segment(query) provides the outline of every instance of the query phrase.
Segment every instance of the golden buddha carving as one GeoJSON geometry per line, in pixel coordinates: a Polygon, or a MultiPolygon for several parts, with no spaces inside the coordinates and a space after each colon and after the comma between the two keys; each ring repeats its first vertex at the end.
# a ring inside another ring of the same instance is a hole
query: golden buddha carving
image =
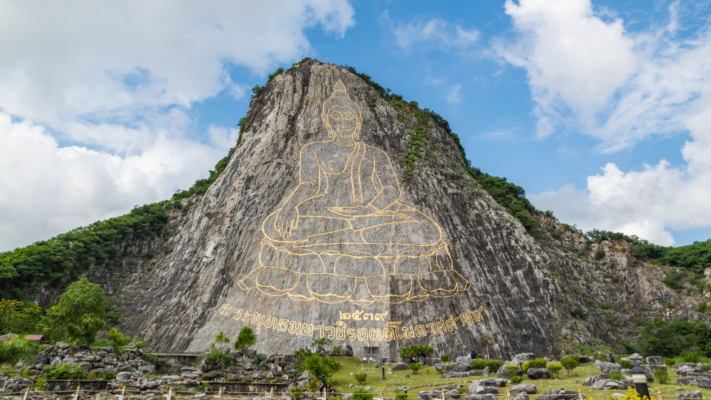
{"type": "Polygon", "coordinates": [[[401,192],[398,180],[388,155],[383,151],[359,141],[362,122],[360,108],[350,98],[343,83],[339,80],[332,95],[324,102],[321,116],[328,131],[328,139],[305,144],[301,150],[299,184],[283,205],[264,220],[262,230],[264,235],[259,256],[259,266],[238,283],[243,290],[257,289],[266,294],[278,296],[286,295],[295,300],[339,303],[347,301],[361,305],[369,305],[375,302],[394,303],[423,300],[429,297],[450,297],[472,285],[453,269],[453,263],[439,226],[430,218],[416,209],[401,202],[401,192]]]}

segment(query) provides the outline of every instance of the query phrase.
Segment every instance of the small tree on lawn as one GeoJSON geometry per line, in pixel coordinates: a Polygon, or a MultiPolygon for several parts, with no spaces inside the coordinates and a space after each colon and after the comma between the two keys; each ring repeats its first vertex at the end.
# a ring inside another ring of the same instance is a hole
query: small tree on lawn
{"type": "Polygon", "coordinates": [[[574,357],[572,356],[568,356],[563,358],[560,362],[563,368],[566,369],[567,376],[569,376],[569,373],[579,365],[579,361],[574,357]]]}

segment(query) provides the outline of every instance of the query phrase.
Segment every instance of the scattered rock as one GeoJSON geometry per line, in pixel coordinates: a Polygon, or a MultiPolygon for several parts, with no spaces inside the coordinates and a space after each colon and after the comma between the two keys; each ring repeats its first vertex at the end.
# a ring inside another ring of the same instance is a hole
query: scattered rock
{"type": "Polygon", "coordinates": [[[530,394],[536,394],[537,392],[537,388],[535,385],[527,384],[519,384],[515,385],[510,388],[510,392],[512,395],[515,394],[519,394],[523,393],[530,394]]]}
{"type": "Polygon", "coordinates": [[[663,365],[663,358],[660,356],[649,356],[646,358],[648,366],[649,365],[659,366],[663,365]]]}
{"type": "Polygon", "coordinates": [[[609,362],[601,361],[596,361],[595,363],[596,367],[601,374],[610,374],[615,372],[619,372],[621,371],[621,367],[620,365],[609,362]]]}
{"type": "Polygon", "coordinates": [[[676,397],[678,399],[702,399],[702,395],[701,391],[698,390],[690,392],[677,394],[676,397]]]}
{"type": "MultiPolygon", "coordinates": [[[[397,371],[410,370],[409,365],[408,365],[403,362],[399,362],[394,365],[391,368],[392,371],[397,371]]],[[[436,365],[435,368],[436,370],[436,365]]]]}
{"type": "Polygon", "coordinates": [[[550,379],[551,375],[550,371],[546,368],[529,368],[527,372],[529,379],[550,379]]]}
{"type": "Polygon", "coordinates": [[[583,383],[583,386],[590,386],[596,382],[597,382],[604,379],[609,379],[609,375],[599,375],[597,376],[592,376],[585,379],[583,383]]]}
{"type": "Polygon", "coordinates": [[[619,389],[624,390],[630,387],[634,387],[633,381],[629,380],[618,380],[604,379],[596,382],[591,385],[591,388],[597,390],[604,390],[619,389]]]}
{"type": "Polygon", "coordinates": [[[516,395],[514,398],[514,400],[529,400],[529,398],[528,394],[524,393],[523,393],[516,395]]]}

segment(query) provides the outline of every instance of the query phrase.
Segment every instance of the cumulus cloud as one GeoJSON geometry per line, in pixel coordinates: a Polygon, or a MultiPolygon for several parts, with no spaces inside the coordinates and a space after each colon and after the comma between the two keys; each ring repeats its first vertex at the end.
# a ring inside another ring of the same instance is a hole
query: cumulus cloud
{"type": "Polygon", "coordinates": [[[396,44],[403,49],[408,50],[415,46],[420,45],[436,46],[440,48],[453,49],[461,51],[471,46],[479,40],[480,36],[480,32],[475,28],[467,29],[459,25],[453,25],[445,21],[438,18],[433,18],[426,21],[420,18],[404,24],[400,23],[395,24],[392,29],[396,44]]]}
{"type": "Polygon", "coordinates": [[[711,134],[711,40],[708,22],[690,36],[682,37],[676,34],[681,24],[675,4],[670,7],[670,22],[665,26],[654,26],[645,31],[632,34],[625,31],[622,19],[605,22],[603,15],[595,13],[589,0],[506,0],[506,11],[520,35],[514,42],[499,41],[494,44],[495,52],[509,62],[526,69],[535,102],[539,136],[547,136],[559,127],[572,128],[601,140],[600,151],[612,152],[631,147],[636,143],[653,135],[670,135],[686,131],[690,137],[681,150],[686,165],[672,166],[665,159],[656,165],[646,165],[639,171],[622,171],[614,164],[604,165],[601,174],[588,177],[586,189],[577,191],[573,186],[566,186],[557,191],[528,196],[538,208],[554,210],[561,219],[579,224],[586,229],[596,228],[627,232],[663,244],[674,244],[674,239],[668,230],[711,227],[711,134]]]}
{"type": "Polygon", "coordinates": [[[75,0],[59,4],[30,1],[2,4],[0,15],[0,40],[4,45],[0,57],[0,165],[4,172],[0,180],[0,251],[31,243],[81,225],[127,212],[132,206],[168,198],[175,188],[187,188],[235,144],[236,130],[214,127],[199,133],[188,111],[195,104],[225,91],[234,98],[245,98],[247,85],[234,81],[228,72],[232,66],[246,67],[251,73],[263,74],[281,63],[292,61],[311,50],[303,30],[317,26],[338,37],[354,24],[352,6],[345,0],[292,0],[276,2],[253,2],[245,1],[201,3],[160,0],[150,2],[130,0],[120,2],[75,0]]]}

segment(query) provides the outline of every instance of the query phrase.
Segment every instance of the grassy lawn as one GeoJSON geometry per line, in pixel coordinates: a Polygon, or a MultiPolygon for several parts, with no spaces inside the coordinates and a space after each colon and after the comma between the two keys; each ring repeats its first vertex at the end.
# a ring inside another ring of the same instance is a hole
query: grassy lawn
{"type": "MultiPolygon", "coordinates": [[[[341,394],[350,393],[354,390],[348,388],[351,383],[361,389],[371,385],[373,393],[379,393],[382,388],[386,397],[394,397],[394,392],[401,387],[408,387],[408,398],[415,399],[417,392],[424,390],[430,390],[439,386],[461,384],[467,389],[473,380],[483,379],[486,377],[475,377],[448,379],[442,379],[433,367],[429,367],[429,373],[425,372],[425,366],[415,374],[410,370],[389,373],[386,365],[386,380],[381,382],[382,370],[374,368],[373,364],[364,364],[356,358],[350,357],[337,357],[338,361],[344,368],[332,377],[332,384],[341,394]],[[360,386],[351,373],[356,374],[364,371],[368,376],[366,382],[360,386]],[[411,378],[404,378],[409,374],[411,378]]],[[[572,371],[568,378],[564,369],[560,375],[561,379],[541,380],[531,380],[524,376],[524,383],[536,385],[538,389],[538,394],[529,396],[533,399],[548,390],[561,388],[577,391],[581,388],[585,397],[591,397],[598,399],[608,399],[614,393],[625,393],[625,390],[594,390],[581,384],[574,383],[575,379],[582,383],[586,377],[600,375],[593,364],[584,364],[572,371]]],[[[663,385],[655,382],[650,384],[650,393],[656,396],[660,389],[664,399],[672,400],[676,393],[683,393],[700,389],[697,386],[681,386],[675,383],[677,378],[673,368],[668,368],[670,383],[663,385]],[[680,386],[683,390],[677,392],[676,388],[680,386]]],[[[704,398],[711,397],[711,390],[701,389],[704,398]]],[[[507,388],[511,388],[511,383],[499,390],[501,395],[505,396],[507,388]]],[[[492,373],[488,378],[495,379],[496,375],[492,373]]]]}

